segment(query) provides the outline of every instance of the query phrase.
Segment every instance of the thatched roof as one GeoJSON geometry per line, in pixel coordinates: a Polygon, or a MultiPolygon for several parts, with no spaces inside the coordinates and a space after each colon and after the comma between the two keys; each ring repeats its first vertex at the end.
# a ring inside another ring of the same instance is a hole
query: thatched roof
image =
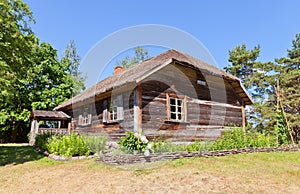
{"type": "Polygon", "coordinates": [[[30,119],[47,120],[70,120],[71,118],[70,116],[65,113],[61,111],[52,111],[38,110],[34,110],[31,112],[30,119]]]}
{"type": "Polygon", "coordinates": [[[175,61],[188,64],[197,68],[201,71],[211,75],[222,76],[224,79],[229,80],[234,83],[236,88],[240,89],[241,93],[237,93],[244,101],[246,105],[252,104],[253,102],[248,94],[241,84],[240,80],[236,77],[223,71],[216,67],[201,61],[191,56],[181,52],[174,50],[168,50],[168,51],[144,61],[140,64],[128,69],[125,71],[119,74],[111,76],[99,82],[95,85],[84,91],[80,94],[74,97],[58,106],[53,109],[56,110],[62,110],[66,107],[83,101],[94,97],[121,86],[132,83],[136,84],[143,80],[140,79],[149,76],[157,71],[163,67],[175,61]]]}

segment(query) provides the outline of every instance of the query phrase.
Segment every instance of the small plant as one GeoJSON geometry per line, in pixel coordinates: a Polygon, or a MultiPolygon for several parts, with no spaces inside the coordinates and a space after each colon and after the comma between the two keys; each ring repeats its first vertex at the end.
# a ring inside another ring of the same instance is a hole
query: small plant
{"type": "Polygon", "coordinates": [[[170,141],[166,140],[162,140],[161,138],[155,138],[153,142],[153,151],[156,152],[174,152],[189,151],[193,151],[208,150],[211,144],[210,142],[205,142],[197,141],[187,144],[175,144],[170,141]]]}
{"type": "Polygon", "coordinates": [[[48,143],[49,139],[55,134],[53,134],[49,132],[46,133],[40,134],[39,134],[36,136],[35,141],[35,145],[39,148],[43,150],[48,151],[48,143]]]}
{"type": "Polygon", "coordinates": [[[199,151],[208,150],[210,147],[212,143],[208,141],[207,142],[203,142],[196,140],[198,141],[196,141],[192,143],[187,145],[186,147],[186,151],[199,151]]]}
{"type": "Polygon", "coordinates": [[[144,156],[149,156],[151,148],[152,150],[152,145],[145,136],[140,133],[136,132],[127,132],[125,137],[123,137],[119,140],[119,144],[121,148],[125,149],[131,152],[137,151],[140,152],[144,152],[144,156]]]}
{"type": "Polygon", "coordinates": [[[106,146],[107,138],[103,136],[83,136],[83,140],[85,143],[89,148],[92,152],[97,154],[104,153],[106,148],[106,146]]]}
{"type": "Polygon", "coordinates": [[[249,132],[251,133],[247,133],[247,147],[273,147],[277,145],[276,140],[276,136],[269,135],[266,135],[262,133],[254,132],[249,132]]]}
{"type": "Polygon", "coordinates": [[[73,156],[85,156],[89,155],[91,151],[84,141],[81,135],[78,135],[74,133],[70,134],[72,135],[60,136],[53,136],[49,139],[47,148],[49,152],[54,154],[68,157],[73,156]]]}
{"type": "Polygon", "coordinates": [[[27,141],[30,142],[30,131],[27,135],[27,141]]]}
{"type": "Polygon", "coordinates": [[[185,145],[180,144],[176,145],[172,143],[173,142],[167,140],[163,140],[160,138],[156,138],[155,140],[154,138],[153,144],[153,148],[154,152],[159,152],[157,153],[164,152],[172,152],[181,151],[185,151],[185,145]]]}

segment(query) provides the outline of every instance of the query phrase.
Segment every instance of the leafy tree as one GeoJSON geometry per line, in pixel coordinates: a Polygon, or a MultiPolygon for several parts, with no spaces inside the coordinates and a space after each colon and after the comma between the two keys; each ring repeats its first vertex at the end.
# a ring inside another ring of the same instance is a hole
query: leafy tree
{"type": "Polygon", "coordinates": [[[34,109],[52,110],[56,106],[68,99],[72,96],[72,86],[75,85],[73,75],[75,75],[70,63],[66,63],[60,62],[57,57],[57,52],[49,43],[40,43],[28,25],[34,21],[31,11],[25,3],[20,0],[7,0],[5,1],[0,1],[0,141],[23,141],[27,140],[27,134],[29,131],[29,118],[30,112],[34,109]]]}
{"type": "Polygon", "coordinates": [[[24,121],[28,121],[29,114],[27,97],[24,91],[24,84],[28,75],[28,71],[32,66],[32,56],[37,46],[37,39],[32,32],[28,24],[34,22],[31,11],[26,4],[19,0],[14,1],[10,0],[0,1],[0,125],[1,133],[0,139],[5,140],[10,138],[8,134],[12,134],[13,138],[15,139],[17,135],[16,130],[24,131],[24,127],[20,128],[24,123],[24,121]]]}
{"type": "Polygon", "coordinates": [[[80,57],[77,53],[76,45],[75,44],[73,40],[71,40],[64,52],[65,55],[62,57],[61,62],[66,64],[68,67],[67,73],[68,71],[71,76],[72,76],[73,82],[72,89],[73,95],[77,95],[78,94],[85,89],[85,83],[84,85],[85,78],[81,73],[79,70],[80,61],[80,57]]]}
{"type": "Polygon", "coordinates": [[[148,50],[141,47],[137,47],[133,49],[135,50],[135,55],[131,57],[127,56],[120,61],[119,60],[116,64],[116,66],[122,66],[126,69],[127,69],[136,65],[140,63],[149,58],[148,51],[148,50]]]}
{"type": "Polygon", "coordinates": [[[34,61],[33,68],[29,69],[30,76],[27,77],[27,82],[24,89],[27,90],[27,94],[31,109],[52,110],[56,106],[60,104],[68,99],[72,96],[72,90],[73,80],[72,75],[69,74],[69,68],[68,64],[59,62],[57,58],[57,52],[51,45],[46,43],[41,43],[34,56],[34,61]]]}

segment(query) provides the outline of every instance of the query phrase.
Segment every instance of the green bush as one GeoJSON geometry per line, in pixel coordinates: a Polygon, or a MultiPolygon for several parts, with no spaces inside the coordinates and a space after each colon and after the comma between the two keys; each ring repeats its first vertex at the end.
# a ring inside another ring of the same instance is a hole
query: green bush
{"type": "Polygon", "coordinates": [[[158,139],[154,139],[153,144],[153,151],[156,152],[173,152],[190,151],[188,152],[196,151],[207,150],[210,148],[211,144],[210,142],[196,141],[192,143],[186,144],[175,144],[170,141],[166,140],[161,140],[161,138],[156,138],[158,139]]]}
{"type": "Polygon", "coordinates": [[[39,148],[43,150],[48,151],[48,143],[49,139],[55,134],[53,134],[49,132],[46,133],[40,134],[39,134],[36,136],[35,141],[35,145],[39,148]]]}
{"type": "Polygon", "coordinates": [[[103,136],[83,136],[83,140],[88,147],[92,152],[97,154],[104,153],[106,148],[106,146],[107,138],[103,136]]]}
{"type": "Polygon", "coordinates": [[[70,134],[72,135],[58,136],[53,136],[49,139],[47,148],[50,153],[57,155],[66,156],[66,157],[75,156],[88,156],[91,152],[91,151],[84,141],[82,136],[74,133],[70,134]]]}
{"type": "Polygon", "coordinates": [[[204,151],[209,150],[212,144],[211,142],[207,141],[203,142],[205,141],[200,142],[202,141],[196,141],[192,143],[187,145],[186,146],[185,150],[188,151],[204,151]]]}
{"type": "MultiPolygon", "coordinates": [[[[125,149],[129,151],[135,151],[133,150],[139,151],[143,151],[147,150],[148,142],[147,137],[139,133],[135,132],[127,132],[125,137],[122,137],[118,142],[121,148],[121,149],[125,149]]],[[[151,149],[150,147],[149,149],[151,149]]]]}
{"type": "Polygon", "coordinates": [[[233,130],[227,131],[218,139],[211,145],[210,149],[215,150],[222,150],[238,148],[251,147],[271,147],[276,146],[276,139],[274,136],[262,134],[263,133],[253,132],[247,132],[245,137],[244,131],[240,128],[235,127],[233,130]]]}
{"type": "Polygon", "coordinates": [[[177,145],[173,143],[172,142],[167,140],[163,140],[159,137],[160,138],[155,138],[153,141],[153,151],[156,152],[160,153],[163,152],[175,152],[183,151],[187,150],[185,148],[186,145],[181,144],[177,144],[177,145]]]}
{"type": "Polygon", "coordinates": [[[218,139],[212,144],[211,149],[216,150],[224,150],[228,149],[241,148],[246,147],[246,143],[245,139],[244,132],[241,128],[236,128],[236,126],[233,130],[227,131],[218,139]]]}
{"type": "Polygon", "coordinates": [[[283,113],[281,109],[278,109],[277,114],[275,119],[276,123],[274,127],[274,131],[277,138],[277,141],[279,145],[291,143],[289,141],[290,139],[288,133],[288,129],[285,123],[284,117],[283,113]]]}
{"type": "Polygon", "coordinates": [[[255,132],[249,132],[251,133],[247,133],[247,147],[275,147],[277,145],[276,141],[276,137],[271,135],[266,135],[261,133],[255,132]]]}

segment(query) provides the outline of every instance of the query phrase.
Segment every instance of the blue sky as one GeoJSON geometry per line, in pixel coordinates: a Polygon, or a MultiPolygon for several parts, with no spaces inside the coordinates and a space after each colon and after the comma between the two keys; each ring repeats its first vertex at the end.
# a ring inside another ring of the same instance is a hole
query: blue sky
{"type": "MultiPolygon", "coordinates": [[[[120,29],[132,26],[144,24],[158,24],[172,26],[187,32],[202,42],[215,59],[219,67],[228,66],[228,51],[238,45],[244,43],[251,49],[257,44],[261,44],[261,56],[258,60],[265,61],[269,61],[286,55],[286,50],[291,47],[291,42],[296,33],[300,33],[300,15],[299,13],[300,1],[292,0],[279,1],[263,0],[239,1],[230,0],[192,1],[160,1],[156,0],[150,1],[108,1],[88,0],[84,1],[58,0],[45,0],[41,1],[33,0],[25,0],[31,9],[37,24],[32,25],[32,29],[41,40],[52,44],[58,51],[59,55],[62,55],[63,51],[70,40],[75,40],[79,55],[84,58],[87,53],[96,43],[110,34],[120,29]]],[[[94,83],[86,83],[89,86],[94,83]]],[[[157,54],[149,52],[153,55],[157,54]]]]}

